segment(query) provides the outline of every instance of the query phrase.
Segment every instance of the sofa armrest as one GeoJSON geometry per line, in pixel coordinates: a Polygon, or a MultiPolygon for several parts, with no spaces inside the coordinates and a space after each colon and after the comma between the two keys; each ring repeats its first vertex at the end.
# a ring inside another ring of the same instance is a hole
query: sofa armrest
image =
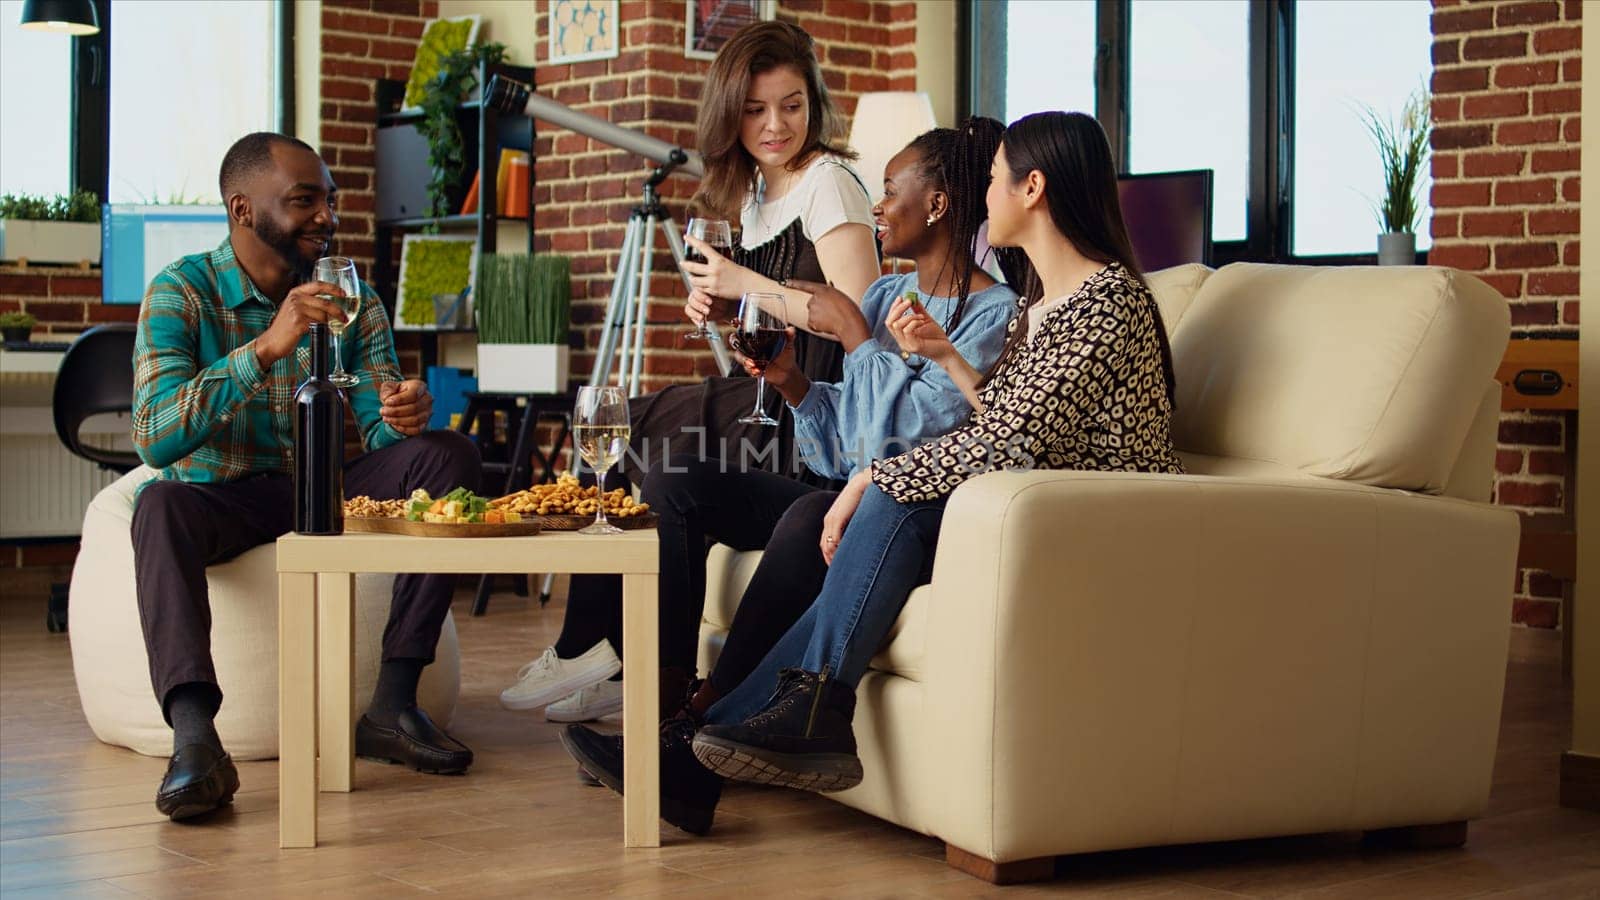
{"type": "Polygon", "coordinates": [[[1482,505],[1321,479],[1255,479],[1082,472],[1004,472],[973,479],[952,496],[942,526],[927,619],[925,745],[932,765],[948,775],[932,825],[944,840],[997,861],[1116,847],[1455,820],[1477,814],[1486,802],[1499,718],[1518,527],[1515,513],[1482,505]]]}

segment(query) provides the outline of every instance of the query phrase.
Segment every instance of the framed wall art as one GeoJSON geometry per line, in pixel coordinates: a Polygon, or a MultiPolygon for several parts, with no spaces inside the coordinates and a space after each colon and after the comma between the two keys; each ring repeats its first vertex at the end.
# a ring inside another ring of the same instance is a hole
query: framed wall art
{"type": "Polygon", "coordinates": [[[745,25],[758,20],[773,20],[776,10],[776,0],[686,0],[685,54],[687,58],[710,60],[734,32],[745,25]]]}
{"type": "Polygon", "coordinates": [[[549,29],[549,64],[556,65],[591,60],[610,59],[618,56],[620,49],[620,34],[618,18],[618,0],[550,0],[549,29]]]}

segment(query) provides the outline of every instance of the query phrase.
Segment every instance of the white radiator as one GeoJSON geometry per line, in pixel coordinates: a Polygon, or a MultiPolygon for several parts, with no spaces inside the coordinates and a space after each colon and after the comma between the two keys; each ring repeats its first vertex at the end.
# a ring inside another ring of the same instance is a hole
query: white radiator
{"type": "MultiPolygon", "coordinates": [[[[13,365],[0,366],[0,540],[45,537],[70,537],[79,535],[85,510],[97,492],[119,476],[68,452],[55,435],[49,399],[54,380],[54,365],[38,366],[49,371],[20,371],[12,358],[4,361],[13,365]]],[[[128,415],[99,415],[85,422],[80,434],[86,444],[101,448],[131,449],[128,415]]],[[[4,354],[8,357],[41,357],[46,354],[4,354]]]]}
{"type": "MultiPolygon", "coordinates": [[[[32,418],[13,414],[34,412],[28,409],[6,409],[0,419],[6,420],[0,431],[0,539],[77,536],[80,532],[84,513],[96,493],[120,477],[68,452],[51,429],[47,434],[13,431],[14,419],[32,418]]],[[[84,443],[101,448],[131,448],[125,431],[128,418],[120,415],[124,430],[123,435],[83,434],[84,443]]]]}

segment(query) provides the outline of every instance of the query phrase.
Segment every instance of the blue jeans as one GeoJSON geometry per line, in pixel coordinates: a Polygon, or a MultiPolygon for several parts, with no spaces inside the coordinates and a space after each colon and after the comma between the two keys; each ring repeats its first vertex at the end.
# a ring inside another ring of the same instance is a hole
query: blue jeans
{"type": "Polygon", "coordinates": [[[825,666],[831,677],[855,688],[915,587],[928,582],[946,501],[941,500],[902,505],[870,485],[845,531],[817,599],[740,685],[708,710],[706,721],[713,724],[735,724],[764,709],[774,695],[780,669],[793,667],[819,673],[825,666]]]}

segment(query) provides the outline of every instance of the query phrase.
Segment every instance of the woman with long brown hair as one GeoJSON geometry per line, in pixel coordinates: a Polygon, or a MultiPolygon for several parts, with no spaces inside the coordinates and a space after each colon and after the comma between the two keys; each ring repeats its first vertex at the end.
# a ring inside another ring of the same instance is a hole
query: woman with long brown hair
{"type": "MultiPolygon", "coordinates": [[[[690,319],[726,318],[743,293],[758,290],[784,293],[791,321],[800,329],[793,346],[795,367],[811,382],[838,383],[842,378],[845,350],[836,338],[839,323],[861,317],[854,304],[881,272],[872,230],[871,202],[850,163],[856,156],[843,145],[844,127],[823,79],[811,36],[795,25],[777,21],[752,23],[733,35],[719,52],[708,74],[697,129],[706,174],[693,204],[703,213],[728,219],[740,227],[739,243],[727,257],[692,237],[687,240],[707,261],[682,266],[693,287],[685,310],[690,319]],[[838,290],[811,294],[785,285],[792,280],[834,285],[838,290]]],[[[778,426],[739,423],[755,405],[756,381],[741,371],[631,399],[631,452],[619,466],[621,475],[635,484],[670,457],[720,458],[735,470],[774,466],[778,474],[821,488],[836,488],[840,483],[805,466],[795,446],[795,415],[776,392],[767,392],[766,410],[778,426]]],[[[620,577],[574,576],[561,638],[518,672],[518,681],[500,694],[503,706],[530,710],[569,697],[548,715],[568,721],[582,720],[621,701],[617,684],[593,686],[620,670],[620,577]],[[590,704],[580,692],[586,685],[606,698],[590,704]]],[[[680,696],[683,684],[663,684],[666,695],[680,696]]]]}

